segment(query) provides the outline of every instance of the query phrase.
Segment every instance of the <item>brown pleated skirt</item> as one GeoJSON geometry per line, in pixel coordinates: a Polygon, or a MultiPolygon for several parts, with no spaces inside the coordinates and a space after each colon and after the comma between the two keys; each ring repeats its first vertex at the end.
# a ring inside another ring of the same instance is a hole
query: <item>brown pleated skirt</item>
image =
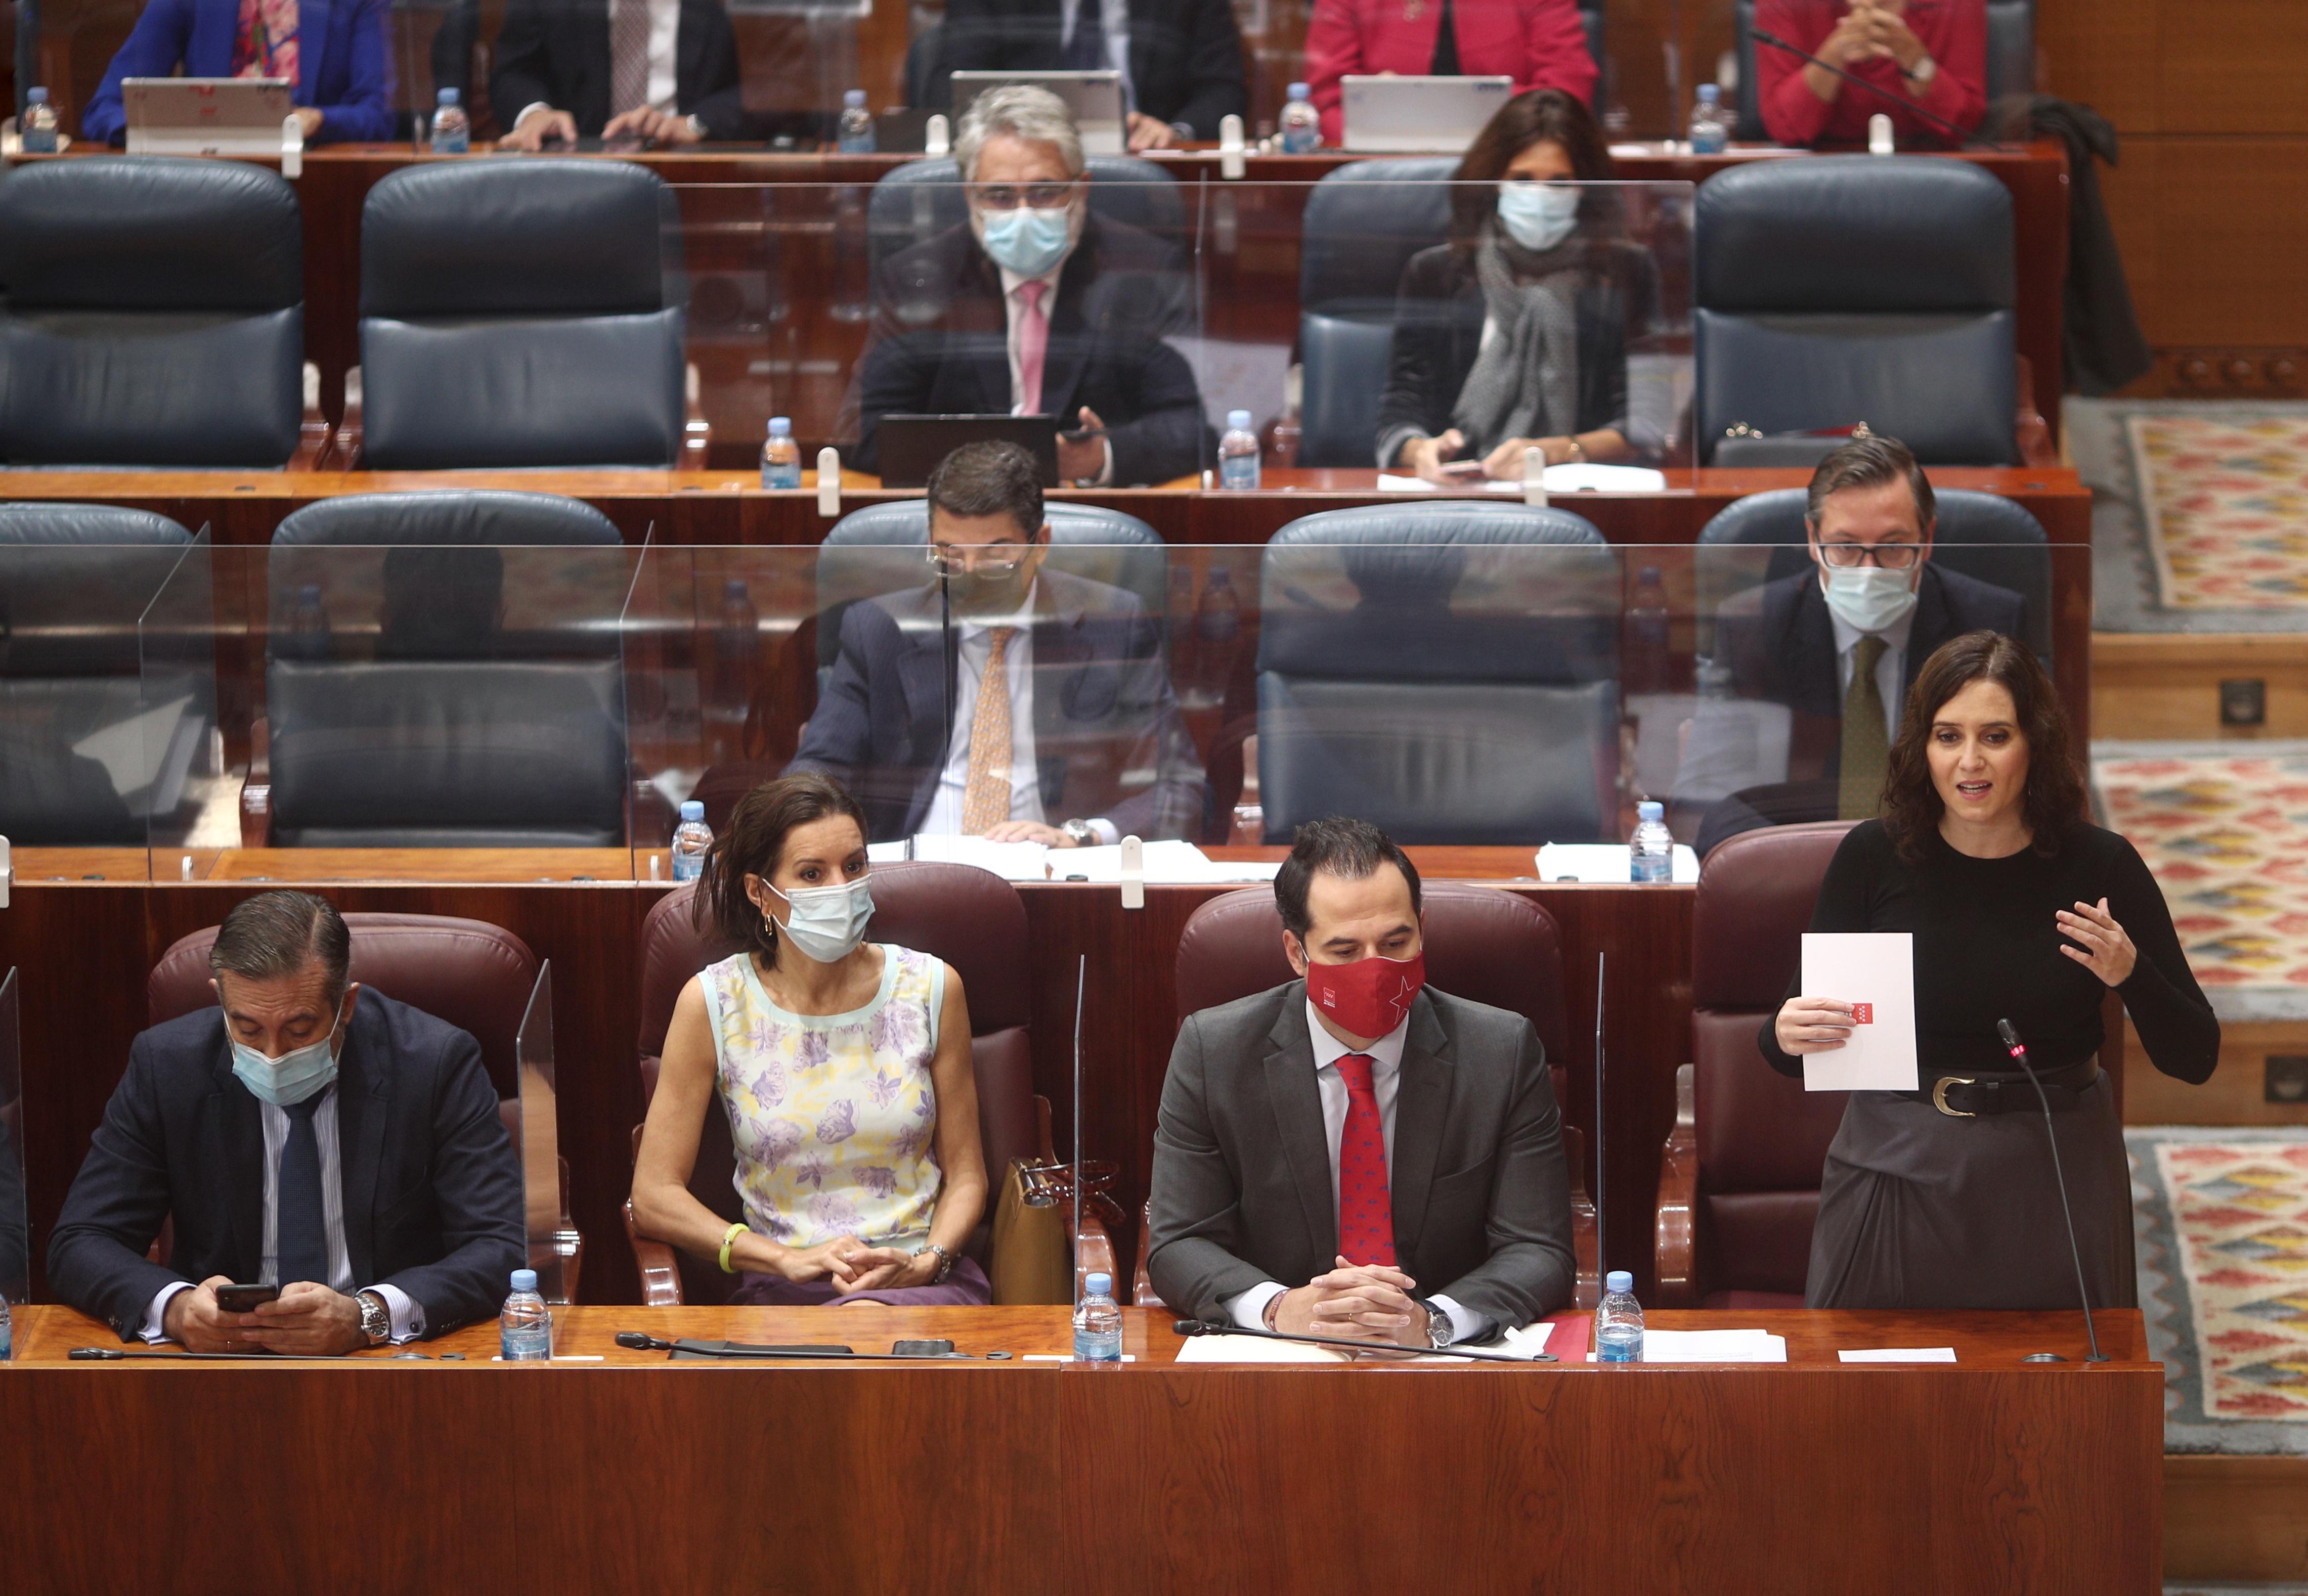
{"type": "MultiPolygon", "coordinates": [[[[2061,1309],[2077,1306],[2077,1282],[2044,1117],[2037,1111],[1959,1119],[1893,1093],[1854,1093],[1827,1157],[1808,1272],[1806,1306],[1823,1309],[2061,1309]]],[[[2051,1114],[2073,1210],[2086,1285],[2094,1309],[2137,1305],[2129,1172],[2112,1091],[2103,1072],[2071,1107],[2051,1114]]]]}

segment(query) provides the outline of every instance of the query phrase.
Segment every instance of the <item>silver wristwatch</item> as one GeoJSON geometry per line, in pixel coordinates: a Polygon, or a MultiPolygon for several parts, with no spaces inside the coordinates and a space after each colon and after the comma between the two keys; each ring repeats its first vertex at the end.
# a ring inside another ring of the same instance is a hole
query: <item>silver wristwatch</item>
{"type": "Polygon", "coordinates": [[[372,1291],[363,1291],[355,1297],[360,1308],[360,1329],[371,1346],[382,1344],[390,1339],[392,1329],[390,1311],[381,1296],[372,1291]]]}
{"type": "Polygon", "coordinates": [[[1937,64],[1932,56],[1926,55],[1919,60],[1916,67],[1902,74],[1919,88],[1928,86],[1937,73],[1937,64]]]}
{"type": "Polygon", "coordinates": [[[943,1284],[954,1268],[956,1260],[953,1255],[941,1245],[933,1241],[917,1249],[913,1256],[917,1257],[925,1252],[935,1254],[940,1261],[939,1267],[932,1278],[930,1284],[943,1284]]]}
{"type": "Polygon", "coordinates": [[[1427,1334],[1431,1350],[1441,1351],[1451,1345],[1455,1334],[1455,1327],[1448,1313],[1431,1300],[1419,1300],[1428,1315],[1427,1334]]]}
{"type": "Polygon", "coordinates": [[[685,117],[687,129],[694,139],[700,142],[707,140],[709,136],[709,129],[702,118],[693,113],[685,117]]]}
{"type": "Polygon", "coordinates": [[[1097,833],[1086,819],[1077,818],[1068,819],[1059,828],[1076,846],[1093,846],[1097,841],[1097,833]]]}

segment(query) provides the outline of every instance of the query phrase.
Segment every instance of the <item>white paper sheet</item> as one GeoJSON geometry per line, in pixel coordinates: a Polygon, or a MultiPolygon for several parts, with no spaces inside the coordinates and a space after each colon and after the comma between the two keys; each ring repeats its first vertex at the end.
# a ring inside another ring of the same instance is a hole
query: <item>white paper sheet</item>
{"type": "MultiPolygon", "coordinates": [[[[1643,1362],[1649,1364],[1735,1364],[1784,1363],[1787,1360],[1785,1338],[1760,1329],[1678,1331],[1648,1329],[1645,1335],[1643,1362]]],[[[1589,1352],[1588,1361],[1597,1361],[1595,1353],[1589,1352]]]]}
{"type": "MultiPolygon", "coordinates": [[[[1350,1361],[1352,1355],[1343,1351],[1296,1343],[1278,1342],[1250,1335],[1219,1334],[1194,1336],[1182,1345],[1176,1360],[1181,1363],[1314,1363],[1350,1361]]],[[[1533,1360],[1545,1351],[1554,1330],[1554,1321],[1544,1320],[1505,1332],[1498,1343],[1479,1348],[1487,1354],[1507,1354],[1533,1360]]],[[[1429,1363],[1442,1361],[1470,1364],[1479,1360],[1472,1358],[1428,1358],[1419,1361],[1429,1363]]]]}
{"type": "MultiPolygon", "coordinates": [[[[1666,486],[1664,473],[1643,468],[1577,463],[1547,467],[1544,484],[1549,495],[1586,491],[1603,493],[1662,493],[1666,486]]],[[[1417,476],[1382,472],[1377,482],[1382,492],[1434,493],[1438,492],[1477,490],[1491,493],[1520,494],[1523,489],[1522,480],[1488,480],[1438,485],[1417,476]]]]}
{"type": "Polygon", "coordinates": [[[1839,1351],[1839,1360],[1845,1363],[1952,1363],[1958,1360],[1953,1347],[1899,1348],[1843,1350],[1839,1351]]]}
{"type": "Polygon", "coordinates": [[[1804,1056],[1805,1091],[1916,1090],[1918,1085],[1913,982],[1912,936],[1908,933],[1805,933],[1802,940],[1801,993],[1858,1005],[1862,1017],[1842,1048],[1804,1056]]]}
{"type": "MultiPolygon", "coordinates": [[[[1279,862],[1213,861],[1191,842],[1159,840],[1142,843],[1142,879],[1148,882],[1198,884],[1270,881],[1279,868],[1279,862]]],[[[1047,858],[1051,880],[1063,882],[1080,875],[1093,884],[1114,885],[1120,880],[1120,847],[1113,845],[1051,851],[1047,858]]]]}
{"type": "Polygon", "coordinates": [[[977,837],[922,835],[912,839],[911,857],[917,861],[945,862],[973,865],[1013,881],[1044,881],[1048,878],[1046,863],[1049,850],[1040,843],[994,843],[977,837]]]}
{"type": "MultiPolygon", "coordinates": [[[[1588,883],[1627,883],[1630,880],[1630,850],[1627,845],[1608,844],[1551,845],[1544,845],[1537,853],[1535,867],[1539,880],[1552,882],[1567,879],[1588,883]]],[[[1692,847],[1679,843],[1673,847],[1671,861],[1671,880],[1684,885],[1697,882],[1700,863],[1692,847]]]]}

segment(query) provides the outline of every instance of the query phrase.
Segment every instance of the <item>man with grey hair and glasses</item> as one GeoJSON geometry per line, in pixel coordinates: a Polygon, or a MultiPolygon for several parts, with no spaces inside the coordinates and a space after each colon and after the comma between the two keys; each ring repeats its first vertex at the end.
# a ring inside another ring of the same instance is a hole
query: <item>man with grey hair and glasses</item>
{"type": "Polygon", "coordinates": [[[1081,141],[1065,105],[1048,90],[1020,85],[980,94],[962,118],[955,146],[968,210],[967,221],[890,256],[873,275],[874,320],[857,387],[857,464],[876,470],[879,420],[891,414],[1049,415],[1056,425],[1059,479],[1080,485],[1155,484],[1198,472],[1207,453],[1202,403],[1192,368],[1165,338],[1193,330],[1192,287],[1179,248],[1143,229],[1092,214],[1081,141]]]}
{"type": "Polygon", "coordinates": [[[174,1342],[194,1351],[324,1356],[438,1334],[495,1312],[526,1253],[521,1175],[473,1037],[349,979],[349,929],[333,905],[306,893],[275,890],[241,901],[224,919],[209,959],[219,1003],[140,1034],[61,1213],[47,1251],[48,1283],[60,1300],[110,1324],[124,1341],[174,1342]],[[219,1300],[220,1286],[274,1287],[278,1297],[239,1312],[219,1300]],[[175,1240],[168,1264],[151,1262],[147,1250],[170,1219],[175,1240]]]}

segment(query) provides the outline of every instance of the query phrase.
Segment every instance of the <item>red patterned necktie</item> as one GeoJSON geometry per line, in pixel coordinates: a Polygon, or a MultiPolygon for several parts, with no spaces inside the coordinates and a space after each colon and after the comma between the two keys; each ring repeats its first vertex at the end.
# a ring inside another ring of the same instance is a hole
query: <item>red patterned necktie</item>
{"type": "Polygon", "coordinates": [[[1397,1265],[1382,1125],[1373,1085],[1373,1060],[1365,1055],[1348,1053],[1335,1062],[1348,1091],[1348,1103],[1338,1149],[1339,1197],[1338,1234],[1339,1253],[1356,1265],[1397,1265]]]}

